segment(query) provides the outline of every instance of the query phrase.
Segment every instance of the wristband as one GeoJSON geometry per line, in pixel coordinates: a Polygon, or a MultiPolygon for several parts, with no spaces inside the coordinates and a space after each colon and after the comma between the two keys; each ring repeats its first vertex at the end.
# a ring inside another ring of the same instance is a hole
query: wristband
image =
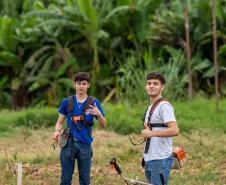
{"type": "Polygon", "coordinates": [[[55,130],[54,132],[58,131],[61,132],[61,130],[55,130]]]}

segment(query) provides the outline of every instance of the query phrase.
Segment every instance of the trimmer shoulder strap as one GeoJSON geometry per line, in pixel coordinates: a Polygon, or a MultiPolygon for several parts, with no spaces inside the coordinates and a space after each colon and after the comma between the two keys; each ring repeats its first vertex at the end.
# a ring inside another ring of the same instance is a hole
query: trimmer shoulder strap
{"type": "Polygon", "coordinates": [[[74,108],[73,103],[73,96],[74,95],[68,97],[68,110],[69,110],[72,122],[72,126],[71,124],[70,129],[74,126],[75,126],[75,123],[73,117],[73,112],[74,108]]]}
{"type": "MultiPolygon", "coordinates": [[[[148,124],[147,124],[151,131],[152,129],[152,127],[167,127],[167,125],[163,124],[165,123],[151,124],[150,121],[151,117],[155,109],[162,101],[166,101],[170,103],[171,104],[167,99],[161,98],[159,99],[153,104],[149,113],[148,120],[148,124]]],[[[146,144],[144,153],[147,154],[149,149],[150,143],[150,139],[152,138],[147,138],[146,140],[146,144]]],[[[145,121],[146,114],[145,112],[144,119],[145,121]]],[[[143,123],[144,125],[144,122],[143,123]]]]}
{"type": "Polygon", "coordinates": [[[89,105],[91,105],[95,98],[91,96],[89,96],[83,108],[83,113],[84,115],[86,111],[89,107],[89,105]]]}
{"type": "MultiPolygon", "coordinates": [[[[83,108],[83,111],[80,118],[79,129],[80,130],[81,130],[81,126],[82,122],[84,123],[87,129],[88,135],[90,137],[92,136],[90,135],[89,130],[87,126],[87,121],[84,121],[83,116],[84,118],[84,113],[85,115],[86,111],[89,107],[89,105],[91,105],[95,98],[91,96],[89,96],[83,108]]],[[[93,125],[88,125],[91,126],[93,125]]]]}
{"type": "Polygon", "coordinates": [[[170,103],[171,104],[167,99],[161,98],[157,100],[153,105],[149,113],[149,115],[150,117],[153,113],[155,109],[162,101],[166,101],[170,103]]]}
{"type": "Polygon", "coordinates": [[[70,113],[70,115],[73,116],[73,109],[74,111],[73,100],[73,96],[74,95],[68,97],[68,109],[70,113]],[[71,115],[71,114],[72,114],[72,115],[71,115]]]}
{"type": "MultiPolygon", "coordinates": [[[[161,101],[167,100],[163,98],[161,98],[159,99],[153,104],[149,113],[148,122],[150,122],[150,118],[153,113],[155,109],[161,101]]],[[[143,120],[143,124],[144,124],[146,115],[148,110],[148,107],[145,112],[144,117],[142,120],[143,120]]]]}
{"type": "Polygon", "coordinates": [[[148,108],[147,108],[144,114],[143,120],[142,118],[143,124],[144,124],[147,111],[148,111],[148,108]]]}

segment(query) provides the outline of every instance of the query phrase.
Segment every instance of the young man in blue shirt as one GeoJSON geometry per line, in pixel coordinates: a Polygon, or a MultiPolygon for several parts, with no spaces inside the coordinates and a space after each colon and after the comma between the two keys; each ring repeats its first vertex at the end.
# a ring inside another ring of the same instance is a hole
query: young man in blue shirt
{"type": "MultiPolygon", "coordinates": [[[[77,121],[76,125],[70,129],[70,133],[69,137],[73,137],[73,142],[69,138],[65,147],[62,148],[60,158],[62,170],[61,180],[60,184],[65,185],[70,185],[72,180],[72,176],[74,172],[75,159],[77,159],[79,175],[79,181],[80,185],[89,185],[90,183],[91,160],[92,156],[92,149],[91,144],[93,140],[92,135],[92,130],[90,126],[86,127],[82,122],[80,130],[79,127],[80,121],[77,121]],[[71,143],[73,146],[73,161],[71,161],[71,143]],[[88,131],[91,135],[89,137],[88,131]]],[[[90,77],[88,73],[83,72],[79,72],[76,76],[73,84],[76,89],[76,95],[73,96],[73,105],[74,109],[73,112],[73,116],[76,117],[81,116],[85,104],[88,99],[87,90],[90,86],[90,77]]],[[[106,127],[106,120],[104,117],[105,115],[99,101],[95,98],[84,115],[84,120],[85,120],[92,124],[95,116],[102,129],[106,127]]],[[[55,131],[52,135],[52,140],[59,140],[61,136],[60,137],[60,132],[65,118],[67,118],[67,128],[69,128],[72,124],[71,116],[68,107],[68,98],[65,98],[62,102],[60,107],[58,111],[59,113],[59,117],[55,127],[55,131]]]]}

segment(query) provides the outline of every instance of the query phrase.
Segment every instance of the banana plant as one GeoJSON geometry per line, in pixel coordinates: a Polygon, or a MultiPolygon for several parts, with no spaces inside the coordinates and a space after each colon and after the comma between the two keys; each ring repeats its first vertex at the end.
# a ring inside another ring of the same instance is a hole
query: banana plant
{"type": "MultiPolygon", "coordinates": [[[[4,17],[0,17],[0,68],[5,70],[0,70],[2,71],[3,79],[5,79],[4,75],[5,76],[9,76],[11,78],[7,78],[8,83],[12,84],[11,85],[11,92],[12,94],[15,90],[15,94],[21,86],[22,82],[23,82],[19,75],[23,66],[23,62],[19,56],[18,44],[18,40],[16,39],[16,35],[14,31],[13,26],[15,24],[15,20],[13,18],[6,16],[2,16],[4,17]]],[[[12,102],[17,102],[13,100],[12,98],[12,102]]]]}
{"type": "MultiPolygon", "coordinates": [[[[47,10],[44,6],[41,6],[41,2],[38,3],[40,8],[29,12],[23,15],[23,18],[36,18],[37,24],[36,28],[41,29],[49,33],[49,35],[55,36],[55,40],[59,39],[60,35],[50,33],[55,29],[58,30],[62,29],[62,30],[66,29],[71,30],[71,32],[78,36],[79,34],[85,36],[88,41],[93,49],[94,53],[93,62],[93,78],[92,76],[93,81],[92,90],[95,91],[94,89],[96,80],[95,77],[99,70],[98,48],[98,40],[103,36],[108,36],[104,31],[99,29],[98,22],[98,15],[92,5],[91,1],[69,1],[60,0],[62,1],[51,2],[51,3],[47,10]],[[62,6],[56,6],[60,4],[62,6]]],[[[75,42],[73,43],[69,43],[67,44],[75,46],[75,42]]],[[[64,47],[61,47],[61,51],[65,51],[64,47]]],[[[68,40],[73,40],[73,37],[68,40]]],[[[59,41],[58,44],[59,46],[59,41]]]]}

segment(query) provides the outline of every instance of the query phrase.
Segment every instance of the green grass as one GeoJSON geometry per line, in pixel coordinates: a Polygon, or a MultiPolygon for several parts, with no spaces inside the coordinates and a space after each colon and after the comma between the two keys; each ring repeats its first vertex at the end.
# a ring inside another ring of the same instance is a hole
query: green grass
{"type": "MultiPolygon", "coordinates": [[[[226,99],[220,100],[219,112],[216,112],[215,99],[195,99],[192,104],[189,102],[185,102],[175,101],[171,102],[174,108],[175,116],[181,133],[182,132],[188,132],[194,129],[200,129],[207,128],[214,129],[219,128],[223,129],[224,133],[226,132],[225,122],[226,118],[226,99]]],[[[143,118],[145,110],[149,106],[149,102],[145,103],[147,104],[130,106],[120,105],[115,105],[109,104],[103,107],[103,108],[106,113],[106,117],[108,129],[109,129],[121,134],[127,134],[131,132],[139,133],[142,127],[142,123],[141,119],[143,118]]]]}
{"type": "Polygon", "coordinates": [[[36,129],[42,127],[50,127],[54,126],[58,117],[58,113],[56,108],[48,107],[44,108],[30,108],[18,111],[2,110],[0,113],[0,118],[1,122],[0,127],[0,131],[1,135],[14,130],[19,127],[20,128],[29,128],[36,129]]]}
{"type": "MultiPolygon", "coordinates": [[[[213,129],[220,128],[226,133],[225,121],[226,119],[226,99],[220,100],[219,107],[219,112],[216,111],[215,103],[215,99],[201,99],[195,99],[192,104],[187,101],[183,102],[179,101],[175,101],[171,102],[174,108],[175,114],[176,119],[180,130],[180,132],[188,132],[199,129],[208,128],[213,129]]],[[[57,120],[58,116],[57,108],[46,107],[38,109],[36,108],[30,108],[25,110],[17,111],[13,111],[5,110],[0,112],[0,118],[1,122],[0,127],[0,131],[1,135],[6,135],[11,132],[16,128],[28,128],[35,129],[43,127],[51,127],[54,129],[55,124],[57,120]]],[[[106,115],[107,125],[107,129],[115,132],[120,134],[139,133],[142,127],[142,119],[144,115],[145,109],[149,106],[149,102],[135,105],[105,104],[103,108],[106,115]]],[[[96,120],[93,129],[100,129],[96,120]]],[[[64,127],[66,127],[66,123],[64,123],[64,127]]]]}
{"type": "MultiPolygon", "coordinates": [[[[4,110],[0,114],[0,118],[2,122],[0,125],[0,184],[16,184],[17,178],[16,170],[18,161],[23,163],[23,184],[35,185],[38,184],[59,184],[61,172],[59,157],[60,151],[54,151],[52,144],[51,135],[58,117],[57,108],[45,108],[41,109],[32,109],[22,110],[17,112],[4,110]],[[8,157],[4,154],[4,148],[7,152],[8,157]],[[11,168],[8,160],[10,160],[12,166],[11,168]]],[[[189,152],[189,163],[179,170],[171,170],[169,184],[183,184],[187,185],[200,184],[204,184],[221,185],[226,184],[225,171],[225,158],[226,154],[225,141],[226,99],[221,100],[219,106],[220,112],[215,112],[215,99],[196,99],[193,103],[176,101],[172,102],[175,112],[176,119],[180,129],[180,133],[178,137],[174,137],[174,146],[183,146],[185,150],[189,152]]],[[[126,133],[134,132],[138,134],[131,134],[133,140],[140,137],[140,128],[142,128],[142,117],[149,103],[148,102],[143,104],[131,106],[125,105],[117,105],[107,104],[103,106],[106,115],[107,125],[106,131],[101,131],[96,121],[93,132],[94,140],[92,144],[94,154],[92,160],[91,180],[92,185],[101,184],[111,185],[124,184],[123,179],[117,174],[115,170],[110,168],[108,164],[111,157],[116,157],[117,161],[122,169],[124,176],[131,178],[137,177],[139,181],[145,180],[144,170],[141,166],[141,160],[144,145],[141,145],[136,147],[131,144],[126,133]]],[[[76,167],[73,177],[73,183],[78,181],[78,172],[76,167]]]]}

